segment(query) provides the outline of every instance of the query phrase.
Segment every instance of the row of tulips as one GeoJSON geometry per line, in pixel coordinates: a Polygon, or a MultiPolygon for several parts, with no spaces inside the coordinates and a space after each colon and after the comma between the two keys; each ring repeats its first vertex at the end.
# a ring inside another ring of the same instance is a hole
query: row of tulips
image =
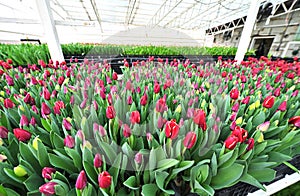
{"type": "MultiPolygon", "coordinates": [[[[229,187],[239,182],[244,182],[264,189],[262,183],[272,181],[276,174],[275,167],[290,160],[299,153],[300,125],[299,95],[300,83],[300,64],[296,58],[292,64],[280,60],[270,61],[266,58],[257,59],[251,58],[240,65],[233,61],[222,61],[221,56],[216,64],[205,64],[202,60],[197,64],[175,60],[162,59],[155,64],[150,56],[148,61],[135,62],[133,66],[125,68],[122,81],[106,62],[96,63],[86,60],[82,63],[75,62],[70,64],[39,61],[39,65],[28,65],[28,67],[17,67],[11,59],[0,62],[0,109],[0,193],[4,195],[34,195],[40,193],[47,195],[163,195],[195,193],[202,195],[213,195],[217,190],[229,187]]],[[[129,64],[124,59],[124,66],[129,64]]]]}

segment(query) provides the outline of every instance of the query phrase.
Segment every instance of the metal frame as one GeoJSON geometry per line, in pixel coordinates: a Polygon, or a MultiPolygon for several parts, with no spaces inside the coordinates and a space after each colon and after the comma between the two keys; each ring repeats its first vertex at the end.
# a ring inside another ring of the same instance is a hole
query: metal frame
{"type": "Polygon", "coordinates": [[[94,11],[94,13],[97,19],[98,23],[100,27],[101,33],[103,33],[102,22],[100,15],[98,11],[97,6],[95,0],[90,0],[92,6],[94,11]]]}

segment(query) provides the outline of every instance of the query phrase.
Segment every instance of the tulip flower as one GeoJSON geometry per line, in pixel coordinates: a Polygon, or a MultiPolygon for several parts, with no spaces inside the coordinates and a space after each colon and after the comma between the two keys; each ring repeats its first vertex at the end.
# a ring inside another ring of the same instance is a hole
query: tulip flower
{"type": "Polygon", "coordinates": [[[43,89],[43,93],[42,91],[44,99],[49,100],[50,100],[51,95],[49,91],[45,86],[43,89]]]}
{"type": "Polygon", "coordinates": [[[236,126],[232,132],[231,136],[232,135],[238,138],[238,142],[243,142],[247,139],[248,135],[248,131],[238,126],[236,126]]]}
{"type": "Polygon", "coordinates": [[[270,125],[270,121],[267,121],[257,126],[257,129],[261,131],[262,132],[264,132],[268,130],[270,125]]]}
{"type": "Polygon", "coordinates": [[[160,129],[164,126],[167,121],[167,120],[160,116],[159,117],[157,123],[157,127],[160,129]]]}
{"type": "Polygon", "coordinates": [[[234,121],[236,118],[237,113],[235,112],[233,112],[229,119],[230,121],[234,121]]]}
{"type": "Polygon", "coordinates": [[[189,131],[191,132],[188,132],[183,141],[184,146],[188,149],[192,148],[195,144],[197,139],[197,136],[195,132],[189,131]]]}
{"type": "Polygon", "coordinates": [[[4,107],[8,109],[8,108],[12,108],[16,106],[15,105],[12,100],[8,99],[10,98],[5,98],[7,99],[4,99],[4,107]]]}
{"type": "Polygon", "coordinates": [[[248,151],[253,149],[254,145],[255,142],[253,138],[249,138],[246,143],[248,144],[247,149],[248,151]]]}
{"type": "Polygon", "coordinates": [[[127,99],[127,104],[130,105],[133,103],[132,96],[129,96],[127,99]]]}
{"type": "Polygon", "coordinates": [[[137,164],[141,164],[142,162],[143,155],[141,153],[137,153],[136,152],[135,157],[134,159],[137,164]]]}
{"type": "Polygon", "coordinates": [[[53,168],[48,167],[44,167],[42,170],[42,177],[48,180],[52,180],[52,174],[53,174],[57,171],[53,168]]]}
{"type": "Polygon", "coordinates": [[[227,76],[227,72],[225,71],[223,71],[221,75],[223,79],[224,78],[227,76]]]}
{"type": "Polygon", "coordinates": [[[195,109],[194,112],[194,117],[193,119],[194,123],[201,127],[203,131],[205,131],[207,127],[206,122],[206,116],[205,112],[201,109],[195,109]]]}
{"type": "Polygon", "coordinates": [[[276,88],[274,92],[274,96],[279,97],[281,93],[280,90],[281,92],[281,88],[279,87],[277,88],[276,88]]]}
{"type": "Polygon", "coordinates": [[[112,181],[112,177],[110,175],[107,171],[103,171],[103,172],[99,174],[98,179],[98,181],[99,187],[104,189],[110,187],[112,181]]]}
{"type": "Polygon", "coordinates": [[[14,174],[18,176],[18,177],[22,177],[28,174],[27,173],[27,172],[23,166],[19,165],[15,167],[14,168],[14,174]]]}
{"type": "Polygon", "coordinates": [[[31,133],[26,130],[20,128],[16,128],[12,130],[14,131],[13,132],[16,138],[20,141],[24,142],[30,139],[31,137],[31,133]]]}
{"type": "Polygon", "coordinates": [[[61,85],[62,85],[65,79],[64,76],[60,76],[58,79],[58,84],[61,85]]]}
{"type": "MultiPolygon", "coordinates": [[[[0,163],[1,163],[7,160],[7,156],[0,154],[0,163]]],[[[0,141],[0,143],[1,143],[1,142],[0,141]]],[[[1,145],[0,144],[0,146],[1,146],[1,145]]]]}
{"type": "Polygon", "coordinates": [[[290,118],[288,122],[291,124],[292,124],[296,127],[300,128],[300,116],[295,116],[291,118],[290,118]]]}
{"type": "Polygon", "coordinates": [[[46,119],[46,115],[48,115],[52,112],[51,111],[49,107],[46,103],[43,102],[42,105],[41,109],[41,113],[44,119],[45,117],[46,119]]]}
{"type": "Polygon", "coordinates": [[[238,102],[236,103],[232,106],[232,111],[234,112],[238,112],[239,108],[239,103],[238,102]]]}
{"type": "Polygon", "coordinates": [[[130,127],[126,124],[124,124],[123,127],[123,136],[127,138],[131,136],[131,131],[130,127]]]}
{"type": "Polygon", "coordinates": [[[166,102],[164,98],[161,98],[157,101],[156,106],[156,111],[161,113],[167,110],[167,107],[166,102]]]}
{"type": "Polygon", "coordinates": [[[14,86],[14,82],[13,78],[8,75],[6,75],[6,80],[8,85],[10,86],[14,86]]]}
{"type": "Polygon", "coordinates": [[[243,104],[248,104],[250,100],[250,96],[248,96],[244,98],[241,102],[243,104]]]}
{"type": "Polygon", "coordinates": [[[148,98],[146,94],[144,94],[141,98],[140,103],[143,107],[144,106],[147,104],[147,100],[148,98]]]}
{"type": "Polygon", "coordinates": [[[235,100],[238,99],[239,95],[239,90],[236,88],[235,88],[231,90],[230,93],[230,97],[235,100]]]}
{"type": "Polygon", "coordinates": [[[295,75],[294,73],[288,73],[287,78],[292,79],[294,79],[295,75]]]}
{"type": "Polygon", "coordinates": [[[112,77],[113,80],[117,80],[118,78],[118,74],[115,72],[113,72],[112,77]]]}
{"type": "Polygon", "coordinates": [[[263,107],[268,108],[272,108],[273,106],[275,101],[275,97],[273,96],[269,96],[265,98],[263,103],[263,107]]]}
{"type": "Polygon", "coordinates": [[[231,135],[225,140],[224,144],[225,142],[225,147],[230,150],[233,150],[237,144],[239,140],[236,136],[232,135],[231,135]]]}
{"type": "Polygon", "coordinates": [[[48,196],[50,195],[54,195],[55,193],[55,185],[57,185],[57,183],[55,182],[49,182],[45,184],[43,184],[43,185],[39,187],[39,192],[43,194],[48,196]]]}
{"type": "Polygon", "coordinates": [[[140,115],[139,111],[133,111],[131,114],[130,118],[130,122],[133,124],[138,123],[140,123],[140,115]]]}
{"type": "Polygon", "coordinates": [[[84,170],[82,170],[79,174],[77,178],[75,186],[77,190],[78,189],[81,190],[85,188],[87,184],[87,178],[84,170]]]}
{"type": "Polygon", "coordinates": [[[20,119],[20,126],[28,126],[29,125],[29,121],[27,117],[23,114],[20,119]]]}
{"type": "Polygon", "coordinates": [[[108,106],[106,110],[106,116],[108,119],[112,119],[115,118],[116,114],[115,110],[113,106],[108,106]]]}
{"type": "Polygon", "coordinates": [[[66,130],[71,130],[72,129],[72,125],[69,121],[64,118],[63,121],[63,125],[66,130]]]}
{"type": "Polygon", "coordinates": [[[171,119],[173,120],[166,122],[165,131],[166,137],[172,139],[172,140],[177,138],[179,131],[180,128],[178,124],[177,124],[175,119],[171,119]]]}
{"type": "Polygon", "coordinates": [[[68,147],[69,148],[73,148],[75,145],[75,139],[71,136],[69,135],[68,134],[64,140],[64,146],[68,147]]]}
{"type": "Polygon", "coordinates": [[[160,92],[160,85],[157,83],[155,83],[154,86],[154,93],[157,94],[160,92]]]}
{"type": "Polygon", "coordinates": [[[279,110],[283,112],[284,111],[286,111],[287,107],[287,101],[284,101],[279,105],[278,110],[279,110]]]}
{"type": "Polygon", "coordinates": [[[3,138],[4,139],[8,137],[8,129],[6,127],[2,126],[0,126],[0,138],[3,138]]]}
{"type": "Polygon", "coordinates": [[[97,153],[94,158],[94,162],[93,160],[94,164],[95,169],[96,168],[100,168],[101,167],[103,163],[101,155],[98,153],[97,153]]]}

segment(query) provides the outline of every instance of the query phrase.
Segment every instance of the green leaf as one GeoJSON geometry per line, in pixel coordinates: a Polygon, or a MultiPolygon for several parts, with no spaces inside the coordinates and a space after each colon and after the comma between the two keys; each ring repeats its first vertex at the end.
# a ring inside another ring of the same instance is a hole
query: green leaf
{"type": "Polygon", "coordinates": [[[253,127],[256,127],[264,122],[265,122],[265,117],[266,119],[265,114],[263,111],[260,111],[260,113],[254,117],[252,123],[253,123],[253,127]]]}
{"type": "Polygon", "coordinates": [[[119,153],[118,155],[111,166],[109,170],[109,172],[113,178],[114,183],[115,187],[118,183],[118,179],[119,173],[121,166],[122,157],[122,153],[119,153]]]}
{"type": "Polygon", "coordinates": [[[262,169],[256,169],[250,170],[249,169],[248,174],[252,176],[260,182],[270,182],[275,178],[276,172],[275,170],[269,168],[266,168],[262,169]]]}
{"type": "Polygon", "coordinates": [[[24,144],[26,143],[21,142],[19,145],[20,153],[21,155],[24,159],[26,161],[31,164],[31,165],[35,170],[38,174],[40,172],[42,168],[41,167],[38,161],[36,156],[33,152],[35,151],[32,146],[28,145],[24,144]]]}
{"type": "Polygon", "coordinates": [[[64,140],[61,136],[57,135],[54,131],[51,131],[50,134],[50,140],[54,149],[64,148],[64,140]]]}
{"type": "Polygon", "coordinates": [[[250,163],[249,166],[249,170],[253,169],[253,170],[266,168],[274,166],[278,163],[275,162],[258,162],[254,163],[250,163]]]}
{"type": "Polygon", "coordinates": [[[165,160],[160,160],[157,165],[157,170],[155,171],[162,171],[172,167],[178,164],[179,162],[178,160],[174,159],[163,159],[165,160]]]}
{"type": "Polygon", "coordinates": [[[84,169],[88,177],[93,183],[96,187],[98,184],[97,182],[98,176],[94,167],[91,162],[85,161],[84,160],[83,165],[84,169]]]}
{"type": "Polygon", "coordinates": [[[75,167],[73,161],[71,159],[64,157],[58,156],[53,154],[49,154],[50,163],[55,167],[62,169],[68,172],[69,174],[76,173],[78,172],[78,168],[75,167]]]}
{"type": "Polygon", "coordinates": [[[246,182],[244,183],[250,184],[259,188],[265,191],[266,191],[266,188],[256,179],[252,176],[246,173],[241,177],[240,181],[241,179],[241,182],[246,182]]]}
{"type": "Polygon", "coordinates": [[[109,163],[111,164],[114,163],[115,159],[116,159],[117,155],[114,149],[109,144],[104,142],[100,142],[100,146],[102,150],[103,151],[105,156],[109,159],[109,163]]]}
{"type": "Polygon", "coordinates": [[[211,159],[211,166],[212,176],[218,175],[217,174],[218,167],[217,162],[217,158],[215,153],[214,153],[211,159]]]}
{"type": "Polygon", "coordinates": [[[170,175],[166,172],[155,172],[156,182],[156,183],[160,190],[161,190],[169,195],[174,194],[176,193],[172,190],[166,190],[164,187],[167,185],[165,184],[167,177],[170,175]]]}
{"type": "Polygon", "coordinates": [[[81,154],[78,153],[75,149],[71,149],[67,147],[65,147],[65,150],[68,155],[72,158],[75,168],[76,167],[80,170],[82,169],[82,165],[81,154]]]}
{"type": "Polygon", "coordinates": [[[208,185],[203,184],[203,186],[197,181],[195,181],[195,183],[194,187],[196,190],[195,192],[201,195],[203,195],[202,191],[203,192],[207,194],[212,196],[212,194],[213,196],[215,192],[213,188],[208,185]],[[198,191],[199,189],[200,191],[200,192],[198,191]]]}
{"type": "Polygon", "coordinates": [[[142,186],[142,190],[141,194],[144,196],[151,196],[156,195],[157,191],[159,190],[156,184],[146,184],[142,186]]]}
{"type": "Polygon", "coordinates": [[[174,177],[179,173],[183,171],[188,169],[189,168],[193,166],[194,162],[195,161],[183,161],[179,163],[178,168],[172,170],[171,176],[175,176],[174,177]]]}
{"type": "Polygon", "coordinates": [[[47,130],[49,133],[51,131],[51,127],[47,120],[46,120],[43,118],[41,118],[41,122],[42,124],[46,131],[47,130]]]}
{"type": "Polygon", "coordinates": [[[218,169],[217,175],[213,176],[211,182],[211,186],[215,189],[220,189],[228,187],[235,183],[239,180],[243,173],[244,167],[246,166],[237,163],[233,163],[231,166],[224,168],[222,168],[218,169]]]}
{"type": "Polygon", "coordinates": [[[48,153],[44,144],[39,140],[37,141],[38,143],[38,147],[37,154],[38,160],[42,168],[43,167],[50,166],[49,158],[48,153]]]}
{"type": "Polygon", "coordinates": [[[5,188],[5,190],[8,196],[20,196],[20,194],[13,190],[9,188],[5,188]]]}
{"type": "Polygon", "coordinates": [[[3,196],[7,196],[7,193],[5,189],[1,184],[0,187],[0,195],[3,196]]]}
{"type": "Polygon", "coordinates": [[[18,183],[22,184],[26,179],[25,177],[20,177],[16,175],[15,174],[13,170],[12,169],[4,168],[4,173],[13,180],[17,182],[18,183]]]}
{"type": "Polygon", "coordinates": [[[44,185],[44,181],[39,175],[35,174],[32,174],[34,175],[30,175],[24,182],[24,186],[25,185],[28,191],[32,191],[37,190],[43,183],[44,185]]]}
{"type": "Polygon", "coordinates": [[[134,176],[130,176],[123,184],[127,187],[133,190],[137,190],[139,189],[139,185],[137,183],[136,177],[134,176]]]}
{"type": "Polygon", "coordinates": [[[272,150],[269,154],[269,160],[267,161],[280,163],[282,162],[291,160],[293,158],[290,156],[279,152],[273,151],[272,150]]]}

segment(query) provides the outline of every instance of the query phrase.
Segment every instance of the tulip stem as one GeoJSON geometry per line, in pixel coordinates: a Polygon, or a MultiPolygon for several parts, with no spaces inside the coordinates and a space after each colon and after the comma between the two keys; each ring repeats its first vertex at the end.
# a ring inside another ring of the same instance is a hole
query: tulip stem
{"type": "Polygon", "coordinates": [[[169,156],[170,157],[171,157],[171,153],[172,143],[172,139],[168,138],[167,139],[167,153],[169,156]]]}

